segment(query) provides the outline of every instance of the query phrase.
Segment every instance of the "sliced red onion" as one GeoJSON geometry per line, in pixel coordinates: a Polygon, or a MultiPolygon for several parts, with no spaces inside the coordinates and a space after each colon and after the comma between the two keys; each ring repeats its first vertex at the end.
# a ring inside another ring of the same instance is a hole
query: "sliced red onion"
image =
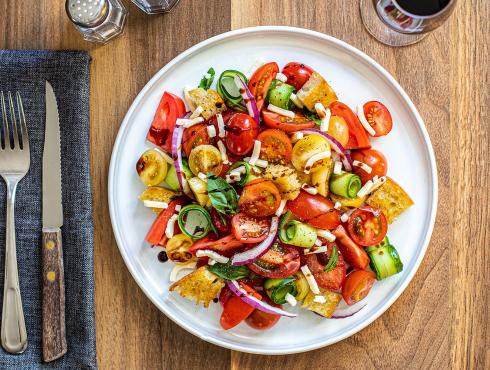
{"type": "MultiPolygon", "coordinates": [[[[182,162],[182,154],[181,147],[183,136],[184,130],[184,126],[179,126],[174,129],[172,137],[172,159],[173,159],[177,177],[180,186],[186,195],[192,199],[194,199],[194,196],[187,183],[182,172],[183,165],[182,162]]],[[[187,112],[182,118],[189,118],[192,112],[187,112]]]]}
{"type": "Polygon", "coordinates": [[[331,317],[333,319],[338,319],[347,318],[352,316],[361,310],[365,307],[366,307],[367,303],[361,301],[351,306],[345,305],[343,306],[345,307],[337,308],[334,313],[331,317]]]}
{"type": "Polygon", "coordinates": [[[276,216],[272,218],[271,224],[267,238],[253,248],[237,253],[233,256],[231,260],[231,264],[235,266],[245,265],[251,263],[266,253],[274,243],[276,238],[278,228],[279,220],[276,216]]]}
{"type": "Polygon", "coordinates": [[[304,129],[299,132],[311,134],[317,134],[323,136],[329,143],[333,150],[339,154],[346,171],[352,171],[353,167],[352,160],[349,153],[347,151],[335,138],[328,134],[317,129],[310,128],[312,129],[304,129]]]}
{"type": "Polygon", "coordinates": [[[258,125],[260,126],[260,115],[255,99],[253,95],[250,91],[247,85],[241,78],[237,73],[234,78],[235,83],[237,86],[250,116],[254,118],[258,125]]]}
{"type": "Polygon", "coordinates": [[[277,307],[272,306],[265,302],[251,295],[240,287],[239,283],[235,280],[230,280],[226,282],[230,289],[235,294],[243,300],[243,301],[256,309],[266,313],[283,316],[290,317],[296,317],[298,314],[291,313],[281,309],[277,307]]]}

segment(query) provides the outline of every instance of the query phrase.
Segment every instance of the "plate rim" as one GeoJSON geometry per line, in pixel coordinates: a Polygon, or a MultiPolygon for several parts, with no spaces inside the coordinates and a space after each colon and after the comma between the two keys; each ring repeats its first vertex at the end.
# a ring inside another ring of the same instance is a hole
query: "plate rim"
{"type": "Polygon", "coordinates": [[[331,345],[347,338],[359,332],[376,320],[400,297],[412,280],[418,270],[425,255],[430,242],[436,218],[438,207],[438,180],[437,165],[433,147],[425,124],[415,105],[405,91],[393,76],[382,66],[367,54],[346,42],[324,33],[304,28],[285,26],[255,26],[230,31],[216,35],[198,43],[182,52],[156,72],[140,91],[131,104],[119,128],[112,151],[108,176],[108,199],[111,224],[118,249],[131,275],[141,289],[148,298],[165,316],[190,333],[205,341],[229,349],[253,354],[276,355],[282,355],[306,352],[331,345]],[[143,279],[135,274],[129,255],[124,251],[121,232],[118,228],[115,218],[116,207],[114,193],[114,179],[117,167],[116,159],[126,132],[129,127],[131,117],[134,111],[146,94],[161,77],[178,63],[186,59],[203,48],[216,44],[227,39],[254,33],[291,33],[301,36],[311,37],[330,44],[342,49],[368,64],[384,77],[393,87],[406,103],[420,130],[427,152],[430,164],[433,186],[431,195],[432,199],[429,221],[419,254],[409,274],[392,296],[388,298],[378,311],[360,324],[348,330],[344,333],[327,340],[291,349],[261,349],[242,344],[232,343],[218,337],[211,337],[204,335],[197,329],[169,313],[164,307],[160,305],[145,286],[143,279]]]}

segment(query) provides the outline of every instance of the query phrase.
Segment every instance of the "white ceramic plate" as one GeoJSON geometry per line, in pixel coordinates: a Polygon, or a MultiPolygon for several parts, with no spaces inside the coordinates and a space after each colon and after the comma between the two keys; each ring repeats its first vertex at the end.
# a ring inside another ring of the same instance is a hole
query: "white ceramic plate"
{"type": "Polygon", "coordinates": [[[157,307],[171,319],[191,333],[209,342],[235,350],[265,354],[285,354],[307,351],[331,344],[350,336],[364,328],[381,315],[402,293],[414,275],[426,251],[435,219],[437,204],[437,180],[436,165],[432,147],[422,119],[408,96],[391,75],[372,59],[354,47],[327,35],[303,29],[284,27],[256,27],[229,32],[204,41],[182,53],[159,71],[146,85],[132,104],[122,124],[113,150],[109,176],[109,202],[112,224],[117,243],[128,268],[139,286],[157,307]],[[277,62],[281,67],[290,61],[300,61],[312,67],[324,76],[335,90],[340,100],[352,107],[369,100],[380,100],[391,110],[394,123],[392,131],[387,137],[372,139],[373,147],[381,150],[388,159],[389,167],[388,174],[403,186],[416,203],[390,227],[388,235],[398,250],[405,267],[400,274],[376,283],[366,300],[367,306],[353,317],[339,320],[326,320],[304,310],[296,319],[283,318],[269,331],[257,331],[243,324],[229,331],[222,330],[219,324],[220,304],[213,304],[207,309],[168,291],[171,263],[162,264],[157,261],[158,248],[151,249],[144,241],[145,235],[155,216],[136,199],[144,188],[135,172],[135,164],[142,152],[149,147],[144,139],[163,91],[181,94],[184,85],[196,85],[208,68],[213,65],[218,74],[225,69],[236,69],[247,72],[258,58],[277,62]]]}

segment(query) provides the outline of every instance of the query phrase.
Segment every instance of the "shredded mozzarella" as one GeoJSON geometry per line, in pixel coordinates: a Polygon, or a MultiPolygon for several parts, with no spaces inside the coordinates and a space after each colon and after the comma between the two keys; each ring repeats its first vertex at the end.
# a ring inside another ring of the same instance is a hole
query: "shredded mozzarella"
{"type": "Polygon", "coordinates": [[[323,253],[328,251],[328,247],[326,246],[321,246],[319,247],[314,249],[312,248],[314,250],[309,249],[304,251],[304,254],[314,254],[323,253]]]}
{"type": "Polygon", "coordinates": [[[207,128],[207,132],[209,137],[212,138],[216,137],[216,130],[214,126],[212,125],[208,125],[207,128]]]}
{"type": "Polygon", "coordinates": [[[375,190],[379,188],[380,186],[386,182],[386,176],[382,176],[381,178],[377,179],[376,180],[376,175],[373,179],[373,185],[370,190],[370,194],[371,193],[375,190]]]}
{"type": "Polygon", "coordinates": [[[272,104],[269,104],[267,108],[270,111],[286,117],[293,118],[295,117],[295,113],[292,111],[287,110],[276,106],[272,104]]]}
{"type": "Polygon", "coordinates": [[[311,291],[315,294],[320,294],[320,291],[318,285],[311,272],[307,265],[305,265],[301,267],[301,271],[302,271],[310,287],[311,291]]]}
{"type": "Polygon", "coordinates": [[[344,223],[348,221],[349,217],[350,216],[346,213],[348,212],[346,212],[342,214],[340,218],[341,222],[345,222],[344,223]]]}
{"type": "Polygon", "coordinates": [[[279,217],[281,216],[284,211],[287,201],[286,199],[281,199],[280,205],[279,206],[275,213],[276,216],[279,217]]]}
{"type": "Polygon", "coordinates": [[[178,216],[175,214],[173,214],[168,221],[165,232],[165,234],[168,238],[172,238],[174,234],[174,227],[176,220],[177,222],[178,216]]]}
{"type": "Polygon", "coordinates": [[[217,144],[221,155],[222,162],[225,164],[229,163],[228,157],[227,155],[226,148],[224,144],[221,140],[218,140],[217,144]]]}
{"type": "Polygon", "coordinates": [[[211,266],[216,264],[216,260],[210,258],[209,260],[208,258],[208,265],[209,265],[211,266]]]}
{"type": "Polygon", "coordinates": [[[341,204],[341,203],[337,201],[334,205],[335,210],[336,209],[340,209],[342,205],[341,204]]]}
{"type": "Polygon", "coordinates": [[[363,162],[362,162],[355,160],[353,162],[353,166],[354,166],[358,167],[362,169],[369,174],[372,172],[372,168],[368,165],[363,162]]]}
{"type": "Polygon", "coordinates": [[[326,239],[330,242],[331,242],[335,241],[336,237],[330,231],[322,229],[317,229],[317,235],[326,239]]]}
{"type": "Polygon", "coordinates": [[[245,166],[239,166],[232,171],[233,172],[237,172],[241,175],[242,174],[246,174],[246,170],[245,166]]]}
{"type": "Polygon", "coordinates": [[[249,163],[254,166],[259,159],[261,148],[261,143],[259,140],[255,140],[254,143],[253,151],[249,161],[249,163]]]}
{"type": "Polygon", "coordinates": [[[334,174],[338,174],[337,175],[342,173],[342,162],[338,161],[335,161],[333,172],[334,174]]]}
{"type": "Polygon", "coordinates": [[[298,108],[303,109],[304,107],[304,105],[301,101],[297,96],[297,95],[293,93],[290,95],[290,99],[298,108]]]}
{"type": "Polygon", "coordinates": [[[326,299],[325,297],[320,295],[316,295],[313,300],[314,302],[322,304],[326,303],[326,299]]]}
{"type": "Polygon", "coordinates": [[[314,106],[317,113],[321,120],[320,131],[325,132],[327,132],[329,128],[329,124],[331,116],[331,112],[330,109],[326,109],[323,105],[322,103],[318,102],[314,106]]]}
{"type": "Polygon", "coordinates": [[[196,252],[196,256],[199,257],[208,257],[220,263],[227,263],[229,260],[229,258],[221,255],[214,251],[210,250],[199,250],[196,252]]]}
{"type": "Polygon", "coordinates": [[[192,119],[199,117],[204,110],[202,107],[203,106],[198,106],[193,112],[191,116],[189,117],[192,119]]]}
{"type": "Polygon", "coordinates": [[[322,245],[322,244],[321,240],[317,238],[318,239],[316,239],[314,244],[318,247],[321,247],[322,245]]]}
{"type": "Polygon", "coordinates": [[[206,174],[205,174],[201,172],[198,173],[198,178],[205,182],[207,182],[207,178],[206,174]]]}
{"type": "Polygon", "coordinates": [[[183,265],[175,265],[172,270],[169,277],[171,283],[172,282],[176,282],[178,277],[178,274],[183,270],[189,269],[191,270],[195,269],[196,265],[197,262],[193,261],[183,265]]]}
{"type": "Polygon", "coordinates": [[[370,193],[373,186],[374,185],[372,180],[368,180],[360,190],[358,191],[357,196],[361,198],[365,196],[370,193]]]}
{"type": "Polygon", "coordinates": [[[229,173],[229,174],[231,178],[238,179],[238,181],[241,177],[241,173],[239,171],[233,170],[229,173]]]}
{"type": "Polygon", "coordinates": [[[268,165],[268,161],[260,159],[258,159],[255,164],[255,165],[259,167],[266,168],[268,165]]]}
{"type": "Polygon", "coordinates": [[[187,121],[184,125],[185,128],[189,128],[197,124],[204,122],[204,118],[202,117],[198,117],[196,118],[195,118],[188,120],[187,121]]]}
{"type": "Polygon", "coordinates": [[[367,120],[364,113],[363,105],[361,103],[357,108],[357,114],[360,121],[363,126],[369,134],[369,135],[374,136],[376,133],[367,120]]]}
{"type": "Polygon", "coordinates": [[[220,138],[224,138],[225,136],[225,125],[223,117],[221,113],[219,113],[215,116],[217,117],[218,129],[218,135],[220,138]]]}
{"type": "Polygon", "coordinates": [[[182,207],[179,203],[178,205],[176,205],[175,209],[175,213],[181,212],[179,211],[183,208],[182,207]]]}
{"type": "Polygon", "coordinates": [[[309,174],[311,170],[311,169],[316,162],[330,157],[331,154],[330,149],[323,152],[312,155],[307,161],[305,165],[304,172],[305,174],[309,174]]]}
{"type": "Polygon", "coordinates": [[[288,82],[287,81],[287,76],[282,73],[278,72],[280,73],[277,73],[275,79],[280,81],[284,83],[288,82]]]}
{"type": "Polygon", "coordinates": [[[312,195],[316,195],[318,192],[318,190],[314,187],[310,186],[306,183],[301,186],[301,187],[303,190],[312,195]]]}
{"type": "Polygon", "coordinates": [[[304,135],[302,132],[296,132],[291,136],[291,140],[293,144],[294,143],[302,139],[303,139],[304,135]]]}
{"type": "Polygon", "coordinates": [[[164,209],[168,208],[168,203],[159,201],[148,200],[144,200],[143,203],[145,207],[154,208],[164,209]]]}
{"type": "Polygon", "coordinates": [[[289,293],[287,293],[284,298],[288,304],[289,303],[292,307],[296,306],[297,302],[296,298],[292,295],[289,293]]]}

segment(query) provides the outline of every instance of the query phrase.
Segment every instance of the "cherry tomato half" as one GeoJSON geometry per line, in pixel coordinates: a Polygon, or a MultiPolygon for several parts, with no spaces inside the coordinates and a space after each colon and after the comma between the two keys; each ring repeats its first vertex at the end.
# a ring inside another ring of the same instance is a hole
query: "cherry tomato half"
{"type": "Polygon", "coordinates": [[[241,211],[252,217],[264,217],[273,215],[279,207],[281,199],[279,191],[275,185],[271,181],[260,179],[255,179],[244,187],[239,200],[239,206],[241,211]]]}
{"type": "Polygon", "coordinates": [[[358,175],[361,179],[363,185],[369,180],[370,180],[375,176],[381,177],[387,174],[388,167],[386,157],[380,152],[376,150],[372,149],[366,149],[358,151],[353,151],[351,154],[351,158],[360,162],[362,162],[371,167],[372,170],[370,174],[360,167],[356,166],[354,168],[354,173],[358,175]]]}
{"type": "Polygon", "coordinates": [[[240,241],[238,241],[232,234],[217,240],[212,239],[209,235],[204,238],[199,240],[192,245],[189,251],[194,254],[199,250],[204,249],[209,249],[218,252],[227,256],[231,255],[238,249],[243,247],[245,245],[240,241]]]}
{"type": "Polygon", "coordinates": [[[267,129],[260,133],[257,138],[262,144],[261,145],[260,158],[272,163],[279,163],[286,164],[290,162],[291,158],[292,150],[292,146],[291,142],[289,138],[283,131],[275,129],[267,129]]]}
{"type": "Polygon", "coordinates": [[[386,235],[388,226],[386,217],[380,209],[367,206],[363,206],[354,211],[349,218],[348,223],[348,231],[353,240],[357,243],[363,246],[371,246],[380,243],[386,235]]]}
{"type": "Polygon", "coordinates": [[[249,216],[244,213],[240,213],[232,217],[231,221],[232,229],[234,235],[236,239],[242,242],[247,244],[254,243],[259,243],[267,237],[270,226],[268,219],[259,219],[249,216]]]}
{"type": "Polygon", "coordinates": [[[147,140],[160,147],[165,151],[171,153],[172,137],[177,118],[181,117],[185,112],[185,106],[183,100],[171,93],[165,92],[162,97],[153,119],[151,126],[147,135],[147,140]]]}
{"type": "Polygon", "coordinates": [[[259,128],[257,122],[250,116],[244,113],[236,113],[231,116],[226,126],[226,145],[230,152],[237,155],[244,155],[251,151],[254,145],[254,142],[258,134],[259,128]]]}
{"type": "MultiPolygon", "coordinates": [[[[276,324],[279,320],[281,316],[268,313],[255,309],[250,316],[248,316],[245,320],[246,323],[253,328],[259,330],[265,330],[270,328],[276,324]]],[[[267,297],[264,297],[268,304],[277,307],[282,308],[282,306],[273,302],[267,297]]]]}
{"type": "Polygon", "coordinates": [[[267,111],[263,111],[262,114],[265,124],[269,127],[275,129],[279,129],[286,132],[293,132],[309,128],[312,128],[316,126],[314,122],[307,119],[302,113],[296,112],[295,117],[293,118],[288,117],[280,115],[279,114],[267,111]]]}
{"type": "Polygon", "coordinates": [[[218,213],[215,208],[212,208],[210,212],[211,219],[213,224],[219,232],[225,234],[223,235],[227,235],[230,234],[231,230],[231,216],[227,215],[219,214],[218,213]]]}
{"type": "Polygon", "coordinates": [[[374,273],[370,271],[358,270],[359,271],[354,271],[348,275],[345,281],[342,291],[342,295],[345,301],[348,305],[352,305],[366,297],[371,289],[376,279],[376,277],[374,273]]]}
{"type": "Polygon", "coordinates": [[[323,270],[332,252],[333,246],[332,244],[328,249],[325,260],[325,264],[320,263],[318,254],[308,254],[303,257],[307,265],[314,277],[320,287],[329,290],[339,290],[342,286],[344,282],[346,274],[346,266],[341,253],[338,254],[337,265],[331,270],[327,272],[323,270]]]}
{"type": "Polygon", "coordinates": [[[200,145],[204,145],[213,144],[213,139],[210,138],[207,131],[207,124],[201,123],[185,129],[183,134],[182,145],[185,154],[188,158],[193,148],[200,145]]]}
{"type": "Polygon", "coordinates": [[[354,242],[349,236],[347,232],[343,226],[339,225],[332,233],[336,236],[336,243],[345,261],[353,267],[362,270],[366,269],[369,264],[370,259],[365,250],[354,242]]]}
{"type": "Polygon", "coordinates": [[[283,68],[282,73],[287,76],[287,83],[293,86],[298,90],[300,90],[304,84],[308,81],[314,71],[309,67],[304,64],[296,62],[290,62],[283,68]]]}
{"type": "Polygon", "coordinates": [[[344,149],[361,149],[370,148],[371,146],[368,135],[359,120],[357,116],[347,105],[339,101],[335,101],[330,104],[330,108],[332,116],[338,116],[344,119],[347,124],[349,128],[349,139],[344,149]]]}
{"type": "Polygon", "coordinates": [[[312,195],[302,190],[301,189],[299,196],[293,200],[288,201],[287,208],[297,217],[302,221],[308,223],[313,226],[324,229],[335,229],[340,223],[340,212],[334,208],[333,202],[326,198],[320,195],[312,195]]]}
{"type": "Polygon", "coordinates": [[[243,301],[240,297],[234,295],[229,297],[225,303],[223,311],[221,315],[220,322],[221,326],[226,330],[233,328],[245,319],[254,311],[254,307],[251,306],[243,301]]]}
{"type": "Polygon", "coordinates": [[[279,70],[278,63],[272,62],[263,65],[256,70],[250,79],[248,85],[250,91],[254,96],[259,112],[262,108],[270,86],[272,82],[279,70]]]}
{"type": "Polygon", "coordinates": [[[300,261],[299,252],[293,247],[276,243],[267,252],[257,260],[247,266],[254,272],[259,275],[270,278],[282,278],[290,276],[297,272],[300,266],[300,261]]]}
{"type": "Polygon", "coordinates": [[[373,136],[377,137],[387,135],[391,131],[393,124],[391,115],[387,107],[381,103],[377,101],[369,101],[363,105],[363,109],[366,119],[370,125],[375,131],[377,133],[373,136]]]}

